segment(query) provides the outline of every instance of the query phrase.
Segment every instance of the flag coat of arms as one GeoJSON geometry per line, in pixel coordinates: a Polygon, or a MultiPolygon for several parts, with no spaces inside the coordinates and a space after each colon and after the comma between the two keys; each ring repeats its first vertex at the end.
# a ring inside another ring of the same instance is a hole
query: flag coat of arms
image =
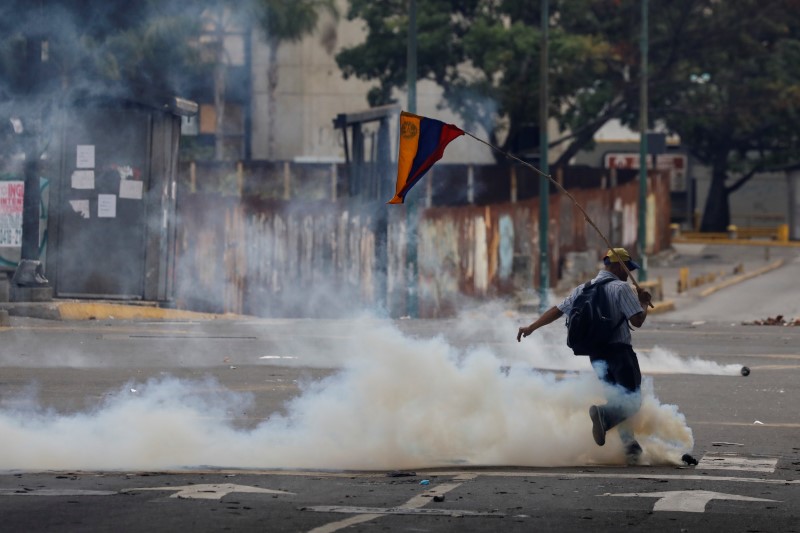
{"type": "Polygon", "coordinates": [[[395,196],[387,203],[394,204],[403,204],[406,195],[410,190],[442,156],[447,145],[456,138],[464,134],[463,130],[451,124],[446,124],[438,120],[420,116],[403,111],[400,116],[400,125],[398,163],[398,170],[395,196]]]}

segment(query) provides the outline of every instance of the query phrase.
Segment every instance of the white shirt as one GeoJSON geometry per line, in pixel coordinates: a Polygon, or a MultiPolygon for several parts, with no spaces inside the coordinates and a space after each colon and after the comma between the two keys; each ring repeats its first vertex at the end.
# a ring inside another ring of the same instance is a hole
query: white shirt
{"type": "MultiPolygon", "coordinates": [[[[637,314],[644,311],[633,288],[612,273],[606,270],[601,270],[592,282],[598,281],[605,278],[609,278],[613,280],[598,288],[606,291],[611,317],[615,317],[615,323],[623,318],[628,319],[637,314]]],[[[614,332],[611,342],[632,345],[630,330],[627,323],[623,322],[614,332]]],[[[568,315],[575,299],[583,291],[583,283],[572,291],[557,307],[563,314],[568,315]]]]}

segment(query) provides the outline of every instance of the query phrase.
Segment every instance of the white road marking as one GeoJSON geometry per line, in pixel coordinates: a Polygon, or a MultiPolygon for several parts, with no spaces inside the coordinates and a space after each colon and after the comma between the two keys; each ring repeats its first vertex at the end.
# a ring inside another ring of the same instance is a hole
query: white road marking
{"type": "MultiPolygon", "coordinates": [[[[455,481],[472,479],[480,476],[497,477],[530,477],[576,479],[592,478],[597,479],[647,479],[671,481],[713,481],[784,485],[800,485],[800,479],[772,479],[723,476],[697,475],[692,474],[680,475],[649,473],[622,473],[602,472],[607,468],[601,465],[587,466],[581,468],[592,469],[597,471],[565,472],[551,472],[520,470],[491,471],[487,470],[474,471],[460,470],[418,470],[417,474],[422,476],[451,478],[455,481]]],[[[359,478],[368,479],[378,477],[385,477],[385,473],[376,471],[368,472],[339,471],[335,472],[308,470],[240,469],[199,469],[195,470],[163,470],[163,474],[196,474],[219,475],[231,474],[236,475],[259,475],[341,478],[359,478]]],[[[88,470],[86,473],[102,473],[88,470]]]]}
{"type": "Polygon", "coordinates": [[[187,499],[215,499],[219,500],[230,493],[252,493],[275,494],[293,495],[296,493],[250,486],[225,483],[226,484],[202,484],[182,486],[178,486],[152,487],[128,489],[121,492],[138,491],[171,491],[175,493],[170,496],[172,498],[187,499]]]}
{"type": "Polygon", "coordinates": [[[15,496],[44,496],[48,497],[59,496],[105,496],[118,494],[117,491],[84,490],[74,489],[39,489],[28,491],[17,489],[0,489],[0,495],[15,496]]]}
{"type": "Polygon", "coordinates": [[[688,490],[686,491],[671,491],[661,492],[639,493],[605,494],[601,496],[626,497],[642,497],[659,498],[653,507],[653,511],[662,511],[685,512],[703,513],[708,502],[715,499],[720,500],[729,500],[759,502],[775,502],[776,500],[749,497],[702,490],[688,490]]]}
{"type": "Polygon", "coordinates": [[[774,473],[777,465],[778,458],[758,457],[745,457],[732,454],[720,453],[707,453],[699,462],[695,469],[714,470],[724,470],[747,471],[767,473],[774,473]]]}
{"type": "Polygon", "coordinates": [[[303,510],[319,512],[340,513],[354,514],[385,515],[389,514],[396,515],[431,515],[457,517],[473,516],[488,517],[504,517],[505,515],[501,513],[482,512],[465,510],[429,508],[396,507],[390,508],[345,506],[313,506],[302,508],[303,510]]]}
{"type": "MultiPolygon", "coordinates": [[[[743,427],[752,427],[755,423],[745,422],[723,422],[701,421],[694,421],[691,425],[705,425],[720,426],[743,427]]],[[[765,428],[776,428],[789,429],[800,428],[800,423],[764,423],[756,420],[758,426],[765,428]]]]}
{"type": "MultiPolygon", "coordinates": [[[[419,509],[428,503],[432,501],[434,496],[439,495],[443,495],[452,490],[460,486],[463,482],[476,477],[476,474],[470,473],[460,473],[455,476],[453,480],[460,482],[454,483],[443,483],[413,497],[403,505],[392,509],[403,509],[410,512],[413,509],[419,509]]],[[[366,511],[353,511],[365,514],[357,514],[346,519],[326,524],[310,531],[309,533],[332,533],[341,529],[357,524],[364,523],[388,514],[385,509],[377,508],[359,508],[366,511]],[[365,509],[373,509],[370,511],[365,509]]],[[[338,510],[328,512],[347,512],[349,511],[338,510]]],[[[310,510],[317,510],[313,508],[307,508],[310,510]]],[[[345,509],[343,506],[338,509],[345,509]]],[[[454,474],[446,474],[450,476],[454,474]]]]}
{"type": "MultiPolygon", "coordinates": [[[[777,479],[748,478],[727,476],[687,475],[666,475],[641,473],[631,474],[597,473],[593,472],[565,473],[536,472],[522,471],[517,472],[503,471],[481,471],[478,476],[505,477],[530,477],[557,478],[565,480],[580,479],[647,479],[673,481],[711,481],[784,485],[800,485],[800,479],[791,480],[777,479]]],[[[430,476],[452,476],[455,472],[439,471],[431,471],[424,474],[430,476]]]]}

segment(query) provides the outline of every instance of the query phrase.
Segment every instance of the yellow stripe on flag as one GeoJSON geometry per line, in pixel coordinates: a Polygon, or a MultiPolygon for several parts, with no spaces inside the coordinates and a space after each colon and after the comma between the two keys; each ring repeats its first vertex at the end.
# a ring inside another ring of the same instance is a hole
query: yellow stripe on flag
{"type": "Polygon", "coordinates": [[[414,159],[418,150],[420,126],[421,117],[404,111],[400,114],[400,136],[398,158],[398,172],[396,186],[396,194],[388,203],[397,204],[403,203],[403,198],[399,195],[405,186],[410,174],[414,159]]]}

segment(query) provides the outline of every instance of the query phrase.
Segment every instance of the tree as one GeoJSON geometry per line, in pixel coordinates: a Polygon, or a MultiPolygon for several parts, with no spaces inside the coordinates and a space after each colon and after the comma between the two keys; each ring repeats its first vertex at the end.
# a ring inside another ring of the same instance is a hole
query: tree
{"type": "Polygon", "coordinates": [[[800,73],[797,68],[800,60],[800,15],[797,2],[790,0],[758,2],[748,0],[734,3],[725,2],[713,3],[698,18],[697,25],[704,30],[707,38],[703,46],[697,47],[684,73],[688,81],[681,90],[663,96],[655,105],[669,127],[679,135],[694,157],[711,168],[711,182],[701,224],[701,231],[725,232],[730,222],[729,197],[759,172],[780,169],[800,163],[800,141],[796,126],[800,117],[800,73]]]}
{"type": "Polygon", "coordinates": [[[130,2],[99,0],[76,0],[72,2],[46,2],[42,0],[8,0],[0,8],[0,121],[7,125],[11,119],[19,125],[20,147],[24,157],[25,189],[23,203],[22,243],[21,258],[14,280],[17,285],[38,286],[47,285],[39,261],[39,178],[42,173],[40,167],[57,129],[55,119],[60,109],[84,98],[150,98],[170,90],[175,81],[175,64],[191,52],[186,43],[187,20],[183,11],[156,1],[130,2]]]}
{"type": "MultiPolygon", "coordinates": [[[[729,222],[728,197],[759,171],[798,162],[796,125],[798,109],[798,38],[800,10],[797,0],[723,2],[716,0],[673,0],[649,3],[649,30],[648,83],[650,124],[661,122],[677,133],[695,158],[712,167],[712,183],[704,215],[703,230],[723,231],[729,222]],[[726,183],[732,173],[739,177],[732,184],[726,183]]],[[[419,12],[418,70],[420,78],[433,80],[444,89],[442,105],[459,112],[468,127],[476,121],[486,128],[493,143],[515,152],[537,145],[538,101],[539,10],[521,0],[432,0],[421,5],[419,12]]],[[[597,131],[613,117],[635,130],[639,128],[641,0],[550,0],[550,118],[556,120],[563,135],[550,143],[562,150],[551,167],[566,165],[579,151],[590,146],[597,131]]],[[[394,89],[405,87],[405,37],[407,30],[406,2],[399,0],[380,2],[353,0],[347,17],[364,19],[368,33],[365,42],[342,51],[336,58],[344,74],[378,82],[368,95],[371,106],[390,102],[394,89]]]]}
{"type": "Polygon", "coordinates": [[[338,18],[338,11],[334,0],[295,0],[288,2],[284,0],[255,0],[255,16],[265,35],[265,40],[269,50],[269,64],[267,68],[267,102],[269,113],[267,125],[267,153],[274,156],[276,113],[276,100],[275,95],[279,79],[277,56],[280,45],[286,42],[295,42],[314,31],[317,25],[320,12],[325,11],[338,18]]]}
{"type": "MultiPolygon", "coordinates": [[[[419,11],[418,69],[420,78],[433,80],[443,88],[443,106],[448,106],[462,117],[467,127],[478,122],[488,133],[491,141],[505,150],[535,152],[538,145],[539,58],[541,42],[539,11],[523,0],[432,0],[421,5],[419,11]]],[[[551,0],[549,36],[550,101],[548,115],[557,121],[564,135],[550,144],[563,150],[552,166],[564,166],[581,149],[591,143],[595,133],[610,119],[635,115],[638,108],[638,69],[640,62],[637,51],[638,3],[631,0],[551,0]]],[[[354,76],[380,83],[369,92],[369,104],[377,105],[391,101],[392,90],[405,85],[405,37],[407,30],[406,1],[372,2],[368,0],[354,0],[347,17],[364,19],[368,32],[365,42],[342,51],[336,58],[345,77],[354,76]]],[[[663,68],[664,76],[671,74],[670,68],[663,68]]]]}

